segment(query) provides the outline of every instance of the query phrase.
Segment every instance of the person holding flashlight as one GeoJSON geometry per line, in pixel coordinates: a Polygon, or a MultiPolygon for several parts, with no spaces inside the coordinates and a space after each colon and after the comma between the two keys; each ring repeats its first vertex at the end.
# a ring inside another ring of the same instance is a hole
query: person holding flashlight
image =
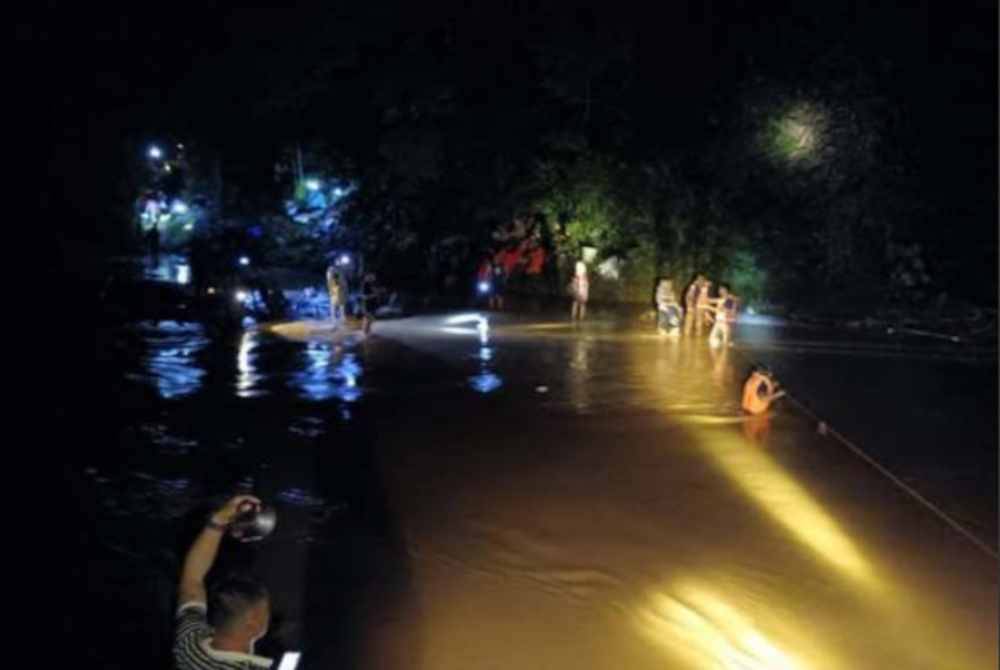
{"type": "Polygon", "coordinates": [[[178,592],[177,625],[173,650],[177,670],[246,670],[271,667],[273,660],[254,655],[254,643],[266,634],[270,620],[270,596],[265,586],[253,577],[241,575],[227,575],[206,590],[205,577],[214,564],[223,538],[239,515],[249,509],[259,509],[262,502],[253,496],[242,495],[234,497],[212,514],[190,548],[184,561],[178,592]]]}

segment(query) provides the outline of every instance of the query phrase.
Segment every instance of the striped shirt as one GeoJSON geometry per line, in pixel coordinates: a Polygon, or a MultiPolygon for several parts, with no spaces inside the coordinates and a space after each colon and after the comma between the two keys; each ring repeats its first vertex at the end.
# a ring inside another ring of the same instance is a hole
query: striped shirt
{"type": "Polygon", "coordinates": [[[258,670],[271,667],[273,660],[262,657],[243,653],[216,650],[211,646],[213,631],[207,622],[207,609],[204,602],[189,602],[181,605],[177,611],[176,632],[173,652],[176,670],[258,670]]]}

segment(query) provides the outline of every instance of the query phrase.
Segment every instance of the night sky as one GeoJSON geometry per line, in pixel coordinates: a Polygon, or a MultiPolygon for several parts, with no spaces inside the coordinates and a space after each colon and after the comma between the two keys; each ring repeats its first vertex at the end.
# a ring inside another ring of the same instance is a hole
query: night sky
{"type": "Polygon", "coordinates": [[[625,108],[644,139],[661,149],[698,143],[712,129],[703,122],[710,106],[724,100],[743,77],[761,66],[791,82],[809,80],[802,66],[813,53],[845,44],[859,59],[886,73],[925,185],[949,211],[983,224],[964,232],[988,245],[996,245],[997,149],[997,17],[995,3],[987,1],[902,7],[872,2],[808,3],[796,2],[669,3],[672,8],[632,12],[613,2],[599,7],[525,1],[486,3],[304,3],[290,9],[231,9],[215,1],[187,11],[170,4],[85,9],[64,3],[45,3],[35,16],[16,23],[17,42],[25,57],[20,74],[46,132],[50,171],[82,177],[48,183],[40,205],[45,210],[70,207],[92,223],[72,226],[69,234],[93,240],[107,232],[94,221],[106,216],[111,176],[122,168],[122,138],[136,139],[168,133],[245,146],[247,153],[292,136],[324,135],[334,142],[360,141],[371,122],[368,105],[393,72],[412,67],[411,87],[417,92],[440,81],[458,81],[469,103],[495,108],[498,125],[515,118],[532,96],[534,74],[524,65],[527,52],[540,42],[567,54],[567,72],[588,68],[588,54],[620,50],[630,64],[631,82],[604,82],[607,91],[620,84],[624,95],[606,104],[625,108]],[[303,98],[328,103],[301,110],[295,103],[303,98]]]}

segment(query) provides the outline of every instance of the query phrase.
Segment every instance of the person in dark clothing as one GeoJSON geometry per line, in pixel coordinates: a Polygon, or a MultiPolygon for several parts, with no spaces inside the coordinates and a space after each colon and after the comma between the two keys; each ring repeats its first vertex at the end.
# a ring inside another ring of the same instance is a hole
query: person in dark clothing
{"type": "Polygon", "coordinates": [[[146,241],[149,254],[150,257],[154,262],[158,260],[160,252],[160,232],[157,224],[154,225],[146,234],[146,241]]]}
{"type": "Polygon", "coordinates": [[[491,264],[491,271],[492,277],[491,292],[489,302],[489,308],[498,311],[502,311],[504,306],[504,293],[506,281],[506,274],[502,264],[494,260],[491,264]]]}
{"type": "Polygon", "coordinates": [[[362,279],[360,287],[359,301],[363,332],[367,335],[371,332],[372,327],[375,320],[374,313],[376,296],[378,292],[375,273],[367,273],[362,279]]]}

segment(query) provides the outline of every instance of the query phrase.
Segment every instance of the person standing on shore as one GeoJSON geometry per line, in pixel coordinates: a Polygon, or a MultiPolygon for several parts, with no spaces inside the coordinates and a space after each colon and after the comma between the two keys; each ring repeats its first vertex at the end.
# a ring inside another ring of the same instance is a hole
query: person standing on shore
{"type": "Polygon", "coordinates": [[[586,307],[589,297],[589,279],[586,265],[582,260],[578,260],[575,265],[575,272],[570,286],[570,290],[573,301],[571,309],[571,317],[573,321],[582,321],[586,315],[586,307]]]}

